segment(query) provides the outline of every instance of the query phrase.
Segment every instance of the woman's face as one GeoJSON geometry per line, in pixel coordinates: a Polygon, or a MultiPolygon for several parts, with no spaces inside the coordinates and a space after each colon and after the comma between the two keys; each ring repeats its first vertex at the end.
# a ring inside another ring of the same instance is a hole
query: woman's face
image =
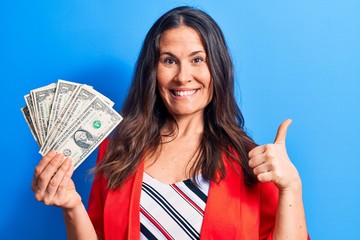
{"type": "Polygon", "coordinates": [[[186,26],[182,26],[177,28],[171,29],[164,32],[160,39],[159,46],[160,56],[157,68],[157,86],[162,99],[169,112],[175,117],[187,116],[197,114],[203,114],[205,108],[211,100],[212,96],[213,88],[212,80],[207,60],[205,49],[198,33],[192,28],[186,26]]]}

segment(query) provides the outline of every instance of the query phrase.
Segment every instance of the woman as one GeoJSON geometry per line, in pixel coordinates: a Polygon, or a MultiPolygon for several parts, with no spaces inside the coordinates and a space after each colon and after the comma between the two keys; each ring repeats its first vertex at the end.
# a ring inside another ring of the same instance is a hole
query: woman
{"type": "Polygon", "coordinates": [[[70,158],[63,161],[63,154],[52,151],[45,155],[36,168],[32,187],[36,198],[48,205],[60,206],[63,210],[69,240],[70,239],[209,239],[307,239],[307,234],[299,174],[286,153],[285,140],[287,129],[291,122],[287,120],[280,125],[274,144],[257,146],[243,130],[244,120],[234,98],[233,65],[222,32],[214,20],[204,12],[190,7],[180,7],[169,11],[159,18],[148,32],[138,59],[131,88],[122,110],[123,119],[110,140],[104,142],[100,147],[94,182],[90,195],[88,214],[71,179],[73,168],[70,158]]]}

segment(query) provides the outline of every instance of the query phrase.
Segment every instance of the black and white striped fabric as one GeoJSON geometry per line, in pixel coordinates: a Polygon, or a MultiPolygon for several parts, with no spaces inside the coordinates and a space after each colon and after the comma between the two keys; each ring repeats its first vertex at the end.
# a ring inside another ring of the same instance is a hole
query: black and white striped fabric
{"type": "Polygon", "coordinates": [[[183,240],[188,239],[199,239],[202,222],[209,188],[209,182],[205,181],[200,174],[198,178],[199,187],[193,185],[190,179],[180,182],[172,184],[165,184],[153,178],[144,172],[140,202],[140,220],[141,240],[150,239],[179,239],[183,240]]]}

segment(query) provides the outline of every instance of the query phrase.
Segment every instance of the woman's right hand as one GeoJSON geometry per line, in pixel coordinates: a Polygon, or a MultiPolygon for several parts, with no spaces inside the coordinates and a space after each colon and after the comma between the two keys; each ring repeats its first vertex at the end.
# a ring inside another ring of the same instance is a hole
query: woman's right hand
{"type": "Polygon", "coordinates": [[[81,203],[81,197],[76,191],[74,183],[71,178],[74,170],[74,167],[70,158],[64,158],[62,154],[55,152],[57,151],[52,150],[45,155],[38,164],[35,169],[33,182],[32,183],[32,189],[34,193],[37,200],[42,202],[47,205],[51,205],[60,207],[65,210],[69,210],[73,209],[81,203]]]}

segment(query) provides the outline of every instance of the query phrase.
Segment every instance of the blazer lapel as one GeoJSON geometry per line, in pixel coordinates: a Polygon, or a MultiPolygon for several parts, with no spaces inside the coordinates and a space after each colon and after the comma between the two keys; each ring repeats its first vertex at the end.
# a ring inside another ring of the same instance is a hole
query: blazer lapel
{"type": "Polygon", "coordinates": [[[124,184],[123,186],[113,191],[108,192],[105,204],[104,217],[105,238],[110,240],[127,239],[140,239],[140,200],[141,188],[143,173],[144,166],[143,161],[139,167],[134,176],[129,178],[124,184]]]}
{"type": "Polygon", "coordinates": [[[223,239],[258,239],[259,220],[258,197],[258,187],[254,187],[250,188],[245,185],[241,168],[236,173],[231,165],[224,158],[224,162],[226,167],[226,176],[221,182],[211,182],[207,201],[203,223],[200,235],[202,239],[216,240],[223,239]]]}

